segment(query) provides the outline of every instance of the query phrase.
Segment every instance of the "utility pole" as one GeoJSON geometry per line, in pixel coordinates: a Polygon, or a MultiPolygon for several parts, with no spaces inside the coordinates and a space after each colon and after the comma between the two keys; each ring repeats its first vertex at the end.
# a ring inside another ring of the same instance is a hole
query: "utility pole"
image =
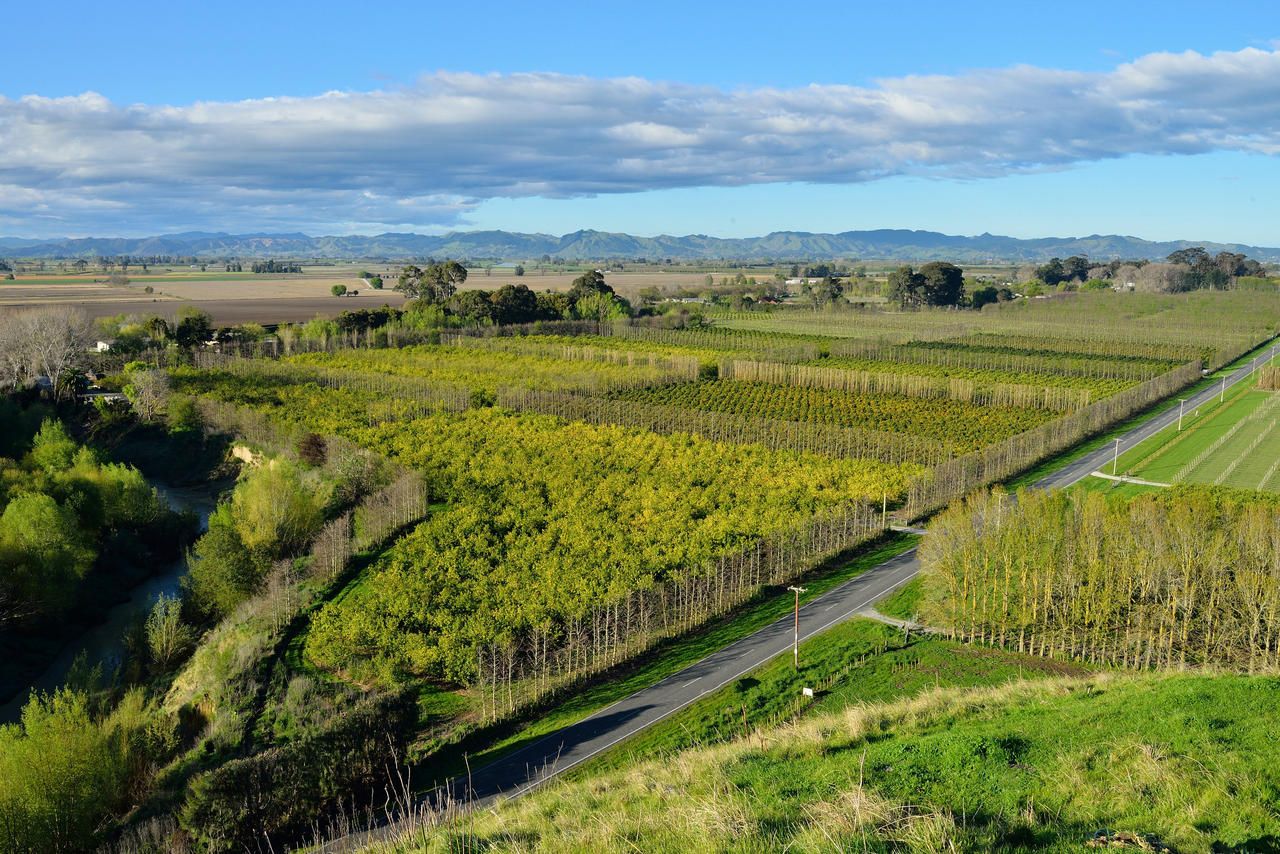
{"type": "Polygon", "coordinates": [[[1179,409],[1178,428],[1178,432],[1182,432],[1183,418],[1183,414],[1184,406],[1186,399],[1179,398],[1180,405],[1179,409]]]}
{"type": "Polygon", "coordinates": [[[1114,440],[1115,444],[1113,460],[1112,475],[1116,476],[1117,473],[1118,457],[1121,441],[1120,437],[1114,440]]]}
{"type": "Polygon", "coordinates": [[[887,491],[885,491],[882,496],[882,528],[887,528],[887,491]]]}
{"type": "Polygon", "coordinates": [[[798,654],[799,632],[799,594],[806,592],[806,588],[794,586],[790,586],[786,589],[795,593],[794,628],[793,655],[793,662],[796,670],[799,668],[798,654]]]}
{"type": "Polygon", "coordinates": [[[1222,379],[1222,383],[1220,391],[1220,403],[1224,400],[1225,394],[1226,377],[1224,376],[1222,379]]]}

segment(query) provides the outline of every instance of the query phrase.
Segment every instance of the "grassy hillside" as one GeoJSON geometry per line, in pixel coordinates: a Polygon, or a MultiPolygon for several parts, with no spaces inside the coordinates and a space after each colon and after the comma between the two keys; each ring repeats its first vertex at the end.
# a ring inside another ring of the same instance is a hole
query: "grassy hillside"
{"type": "Polygon", "coordinates": [[[946,689],[887,704],[861,705],[740,740],[553,787],[445,828],[416,831],[376,850],[387,852],[472,850],[577,851],[1083,850],[1083,841],[1102,828],[1156,835],[1178,851],[1272,851],[1280,841],[1280,818],[1275,809],[1280,783],[1280,725],[1272,712],[1280,698],[1280,679],[1182,674],[1051,679],[978,689],[946,689]]]}
{"type": "Polygon", "coordinates": [[[597,774],[607,768],[622,768],[638,761],[724,741],[804,715],[840,711],[853,704],[900,700],[937,687],[986,686],[1048,676],[1083,675],[1091,671],[1075,664],[915,634],[908,637],[899,629],[861,617],[836,626],[801,644],[799,670],[794,668],[790,655],[780,656],[637,735],[572,774],[576,777],[597,774]],[[816,698],[807,701],[800,692],[803,686],[815,688],[816,698]]]}

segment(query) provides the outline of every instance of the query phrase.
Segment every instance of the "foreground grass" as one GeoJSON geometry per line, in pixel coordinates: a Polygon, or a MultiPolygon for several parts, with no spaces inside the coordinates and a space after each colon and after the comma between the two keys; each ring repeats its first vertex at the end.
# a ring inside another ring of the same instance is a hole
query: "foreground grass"
{"type": "Polygon", "coordinates": [[[1024,850],[1079,851],[1093,831],[1104,828],[1156,835],[1180,852],[1273,851],[1280,840],[1280,816],[1274,807],[1280,786],[1280,747],[1273,709],[1280,700],[1280,680],[1270,677],[1110,674],[1012,683],[988,688],[933,690],[909,700],[852,707],[711,748],[691,751],[580,781],[561,783],[448,826],[416,829],[374,851],[643,851],[1024,850]]]}
{"type": "MultiPolygon", "coordinates": [[[[675,639],[630,669],[578,691],[550,709],[541,710],[536,718],[516,723],[494,737],[488,731],[432,756],[425,774],[418,776],[425,788],[466,773],[466,767],[479,768],[658,682],[732,643],[757,631],[790,612],[794,602],[792,595],[783,591],[767,591],[730,616],[690,635],[675,639]]],[[[803,581],[807,591],[800,599],[803,604],[885,561],[914,547],[920,537],[907,534],[890,534],[835,566],[819,569],[803,581]]]]}
{"type": "Polygon", "coordinates": [[[1023,678],[1086,673],[1084,668],[1041,658],[964,645],[917,634],[908,638],[902,630],[868,619],[860,618],[838,625],[801,645],[801,667],[797,671],[789,655],[781,656],[631,738],[601,758],[571,772],[576,779],[690,748],[724,742],[747,735],[757,729],[817,711],[838,711],[857,703],[890,701],[912,696],[939,686],[975,686],[999,684],[1023,678]],[[816,688],[816,697],[810,701],[802,696],[802,687],[816,688]]]}

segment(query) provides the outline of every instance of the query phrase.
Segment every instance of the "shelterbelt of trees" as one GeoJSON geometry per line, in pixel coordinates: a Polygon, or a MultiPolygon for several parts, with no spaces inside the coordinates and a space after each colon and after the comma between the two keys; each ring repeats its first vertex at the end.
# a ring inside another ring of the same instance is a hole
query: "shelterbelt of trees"
{"type": "Polygon", "coordinates": [[[1020,492],[1014,497],[996,491],[977,494],[937,516],[920,551],[925,573],[925,619],[961,637],[1030,652],[1134,668],[1212,666],[1250,672],[1280,667],[1280,496],[1216,487],[1184,485],[1124,502],[1089,492],[1020,492]]]}

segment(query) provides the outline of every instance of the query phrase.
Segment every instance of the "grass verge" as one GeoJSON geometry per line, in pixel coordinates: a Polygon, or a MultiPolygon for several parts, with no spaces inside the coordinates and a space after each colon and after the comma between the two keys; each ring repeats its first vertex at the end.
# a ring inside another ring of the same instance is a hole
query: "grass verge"
{"type": "Polygon", "coordinates": [[[923,586],[922,579],[917,576],[894,592],[875,603],[876,610],[887,617],[915,622],[919,611],[919,607],[923,594],[923,586]]]}
{"type": "MultiPolygon", "coordinates": [[[[1176,397],[1166,399],[1096,435],[1081,442],[1069,449],[1038,464],[1019,475],[1004,482],[1005,487],[1012,490],[1031,485],[1104,446],[1125,433],[1177,407],[1176,397]]],[[[1221,378],[1246,365],[1256,356],[1260,355],[1270,347],[1275,339],[1269,339],[1231,363],[1179,392],[1180,396],[1194,395],[1221,382],[1221,378]]]]}

